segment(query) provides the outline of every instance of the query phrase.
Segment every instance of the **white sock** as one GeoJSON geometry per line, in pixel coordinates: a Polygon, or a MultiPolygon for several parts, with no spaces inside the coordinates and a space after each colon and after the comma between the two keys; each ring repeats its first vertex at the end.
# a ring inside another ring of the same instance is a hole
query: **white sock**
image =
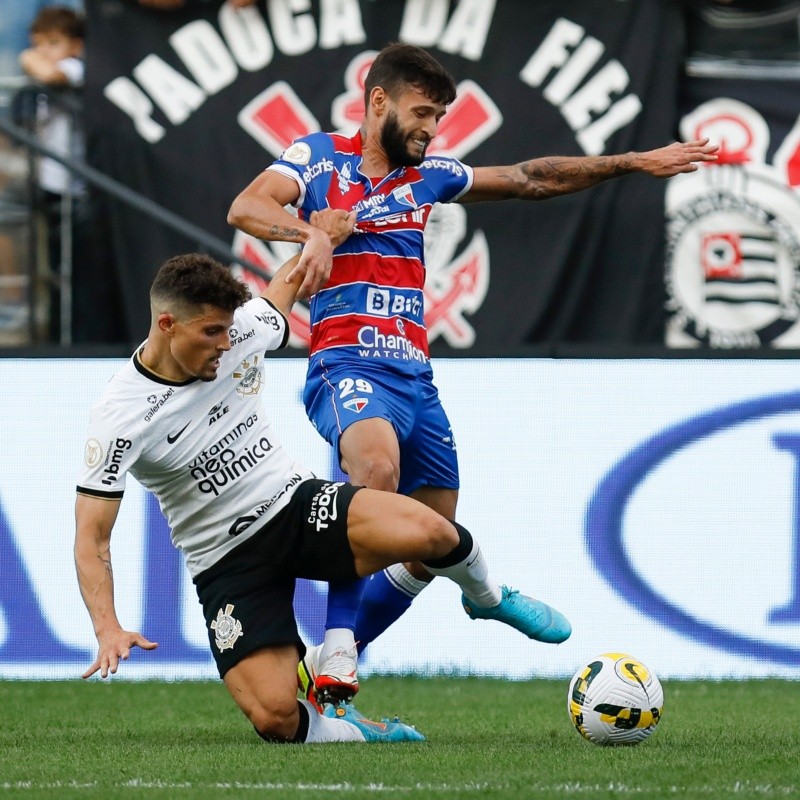
{"type": "Polygon", "coordinates": [[[323,665],[328,658],[337,650],[354,650],[356,644],[353,630],[346,628],[332,628],[325,631],[325,635],[322,649],[320,653],[319,664],[323,665]]]}
{"type": "Polygon", "coordinates": [[[365,738],[362,732],[352,723],[336,718],[323,717],[312,704],[305,700],[299,700],[307,709],[309,717],[309,724],[305,743],[330,742],[366,742],[365,738]]]}
{"type": "Polygon", "coordinates": [[[465,560],[449,567],[439,568],[433,568],[424,564],[425,569],[435,575],[441,575],[451,579],[459,585],[465,595],[478,606],[486,608],[499,605],[502,598],[502,589],[496,582],[489,577],[487,564],[477,542],[473,542],[473,549],[465,560]]]}
{"type": "Polygon", "coordinates": [[[402,563],[389,565],[384,571],[392,583],[401,591],[410,597],[416,597],[430,583],[425,581],[418,579],[411,574],[402,563]]]}

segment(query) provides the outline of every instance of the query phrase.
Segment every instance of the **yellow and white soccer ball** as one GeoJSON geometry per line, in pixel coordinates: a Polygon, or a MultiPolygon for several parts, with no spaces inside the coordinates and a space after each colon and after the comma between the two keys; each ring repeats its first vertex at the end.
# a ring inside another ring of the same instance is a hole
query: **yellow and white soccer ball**
{"type": "Polygon", "coordinates": [[[607,653],[596,658],[578,670],[570,682],[567,701],[568,712],[574,726],[583,737],[598,745],[636,745],[653,733],[663,714],[663,689],[656,675],[636,658],[620,653],[607,653]]]}

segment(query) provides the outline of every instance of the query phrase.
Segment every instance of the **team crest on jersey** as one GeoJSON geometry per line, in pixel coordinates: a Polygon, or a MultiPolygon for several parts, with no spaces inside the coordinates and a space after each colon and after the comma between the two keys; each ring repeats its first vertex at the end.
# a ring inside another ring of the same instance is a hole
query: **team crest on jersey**
{"type": "Polygon", "coordinates": [[[103,459],[103,450],[99,441],[95,438],[91,438],[86,441],[84,457],[87,467],[92,468],[98,464],[103,459]]]}
{"type": "Polygon", "coordinates": [[[762,116],[750,106],[729,98],[719,98],[701,105],[683,119],[680,127],[683,138],[709,138],[722,143],[717,162],[669,180],[666,202],[668,222],[667,277],[669,321],[666,343],[673,346],[706,345],[722,348],[757,347],[770,343],[786,347],[800,346],[800,198],[795,190],[800,178],[793,167],[800,154],[800,120],[777,150],[772,165],[765,162],[771,132],[762,116]]]}
{"type": "Polygon", "coordinates": [[[349,410],[359,413],[368,405],[369,400],[366,398],[362,398],[352,398],[343,403],[343,406],[349,410]]]}
{"type": "Polygon", "coordinates": [[[220,608],[217,614],[216,619],[211,622],[210,627],[215,633],[215,642],[220,652],[233,648],[236,642],[243,634],[243,629],[240,621],[231,616],[234,609],[234,604],[227,604],[224,610],[220,608]]]}
{"type": "Polygon", "coordinates": [[[414,197],[412,187],[407,184],[393,188],[392,195],[397,202],[415,209],[418,207],[414,197]]]}
{"type": "Polygon", "coordinates": [[[239,381],[236,387],[237,393],[243,397],[260,393],[263,381],[263,376],[259,364],[259,356],[255,355],[250,359],[243,359],[238,370],[232,373],[232,378],[239,381]]]}
{"type": "MultiPolygon", "coordinates": [[[[424,290],[425,318],[429,342],[441,337],[453,348],[468,348],[475,342],[475,330],[466,318],[481,307],[489,286],[490,259],[486,235],[477,229],[468,240],[467,215],[463,206],[450,203],[435,205],[427,220],[424,239],[427,280],[424,290]]],[[[295,153],[290,160],[285,153],[292,151],[294,139],[322,130],[320,123],[293,89],[284,81],[278,81],[249,102],[238,115],[239,124],[274,157],[304,165],[295,153]]],[[[457,87],[458,93],[428,150],[428,155],[464,158],[500,128],[503,118],[495,103],[473,80],[462,80],[457,87]]],[[[364,80],[377,52],[364,51],[353,58],[344,75],[345,91],[331,102],[331,119],[339,134],[353,136],[364,116],[364,80]]],[[[234,234],[233,251],[263,271],[270,278],[293,253],[284,250],[281,242],[264,243],[238,231],[234,234]]],[[[352,208],[364,197],[361,182],[353,182],[343,168],[331,183],[327,200],[331,208],[352,208]]],[[[311,338],[308,305],[297,302],[289,318],[291,347],[308,347],[311,338]]],[[[257,293],[261,293],[270,281],[238,266],[235,272],[257,293]]],[[[416,209],[416,198],[404,188],[396,202],[416,209]]]]}

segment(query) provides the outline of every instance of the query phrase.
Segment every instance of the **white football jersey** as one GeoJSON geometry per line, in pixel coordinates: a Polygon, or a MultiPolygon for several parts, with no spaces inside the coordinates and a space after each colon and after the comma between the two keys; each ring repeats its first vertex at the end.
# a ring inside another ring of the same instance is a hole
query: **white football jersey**
{"type": "Polygon", "coordinates": [[[202,572],[251,535],[286,505],[298,484],[314,475],[306,468],[292,460],[274,436],[259,395],[264,385],[264,352],[285,346],[288,336],[287,319],[263,298],[254,298],[236,311],[230,333],[231,349],[222,354],[216,380],[172,382],[153,373],[141,364],[138,353],[113,377],[91,413],[83,469],[77,489],[81,493],[96,497],[122,498],[128,471],[157,497],[172,534],[173,544],[182,551],[191,575],[202,572]]]}

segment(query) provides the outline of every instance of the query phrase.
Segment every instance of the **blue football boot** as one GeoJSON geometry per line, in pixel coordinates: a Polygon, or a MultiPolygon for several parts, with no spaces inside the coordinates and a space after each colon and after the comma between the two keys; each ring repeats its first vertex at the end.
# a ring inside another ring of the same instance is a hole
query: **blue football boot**
{"type": "Polygon", "coordinates": [[[392,720],[386,719],[378,722],[367,719],[351,704],[347,703],[326,704],[322,716],[343,720],[350,723],[359,729],[367,742],[418,742],[425,741],[424,735],[411,726],[404,724],[397,718],[392,720]]]}
{"type": "Polygon", "coordinates": [[[487,608],[478,606],[462,594],[462,604],[467,614],[473,619],[490,619],[499,621],[509,625],[535,640],[548,643],[561,643],[571,635],[571,624],[562,614],[541,601],[536,600],[502,585],[502,598],[499,605],[487,608]]]}

